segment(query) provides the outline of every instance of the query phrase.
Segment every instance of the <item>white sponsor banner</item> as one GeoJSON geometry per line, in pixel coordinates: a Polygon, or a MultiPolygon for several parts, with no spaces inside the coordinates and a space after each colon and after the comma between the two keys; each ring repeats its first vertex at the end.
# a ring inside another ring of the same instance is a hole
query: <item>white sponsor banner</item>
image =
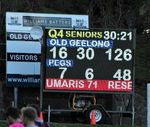
{"type": "Polygon", "coordinates": [[[40,62],[15,62],[7,61],[7,74],[16,74],[29,75],[33,75],[40,74],[40,62]]]}
{"type": "Polygon", "coordinates": [[[33,42],[29,41],[7,41],[7,45],[6,48],[7,52],[11,52],[22,53],[41,53],[41,46],[40,42],[36,42],[32,41],[33,42]]]}
{"type": "Polygon", "coordinates": [[[31,13],[13,12],[6,12],[6,31],[18,31],[18,30],[22,31],[27,30],[27,31],[31,29],[32,26],[42,26],[46,27],[63,28],[83,28],[81,29],[89,28],[88,16],[86,15],[81,15],[57,14],[53,14],[35,13],[31,13]]]}

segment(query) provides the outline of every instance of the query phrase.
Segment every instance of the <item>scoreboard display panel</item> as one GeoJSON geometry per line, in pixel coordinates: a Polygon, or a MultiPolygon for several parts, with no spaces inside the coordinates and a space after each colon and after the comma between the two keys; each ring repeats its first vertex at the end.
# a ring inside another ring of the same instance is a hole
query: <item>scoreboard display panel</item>
{"type": "Polygon", "coordinates": [[[45,71],[45,89],[52,91],[66,91],[71,92],[75,91],[82,92],[86,91],[91,92],[132,92],[133,84],[133,79],[134,71],[133,67],[134,59],[134,39],[135,37],[134,30],[125,30],[127,29],[119,30],[107,30],[103,29],[91,30],[85,30],[51,29],[46,29],[45,32],[46,37],[45,38],[46,41],[45,46],[46,46],[45,63],[46,70],[45,71]]]}

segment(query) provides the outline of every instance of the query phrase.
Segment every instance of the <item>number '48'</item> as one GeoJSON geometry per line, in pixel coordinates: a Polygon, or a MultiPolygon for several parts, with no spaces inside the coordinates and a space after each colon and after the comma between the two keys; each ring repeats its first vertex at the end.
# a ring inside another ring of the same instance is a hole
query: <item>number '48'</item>
{"type": "Polygon", "coordinates": [[[118,69],[114,75],[113,74],[113,78],[120,80],[122,79],[125,80],[131,80],[131,70],[127,69],[124,70],[118,69]]]}

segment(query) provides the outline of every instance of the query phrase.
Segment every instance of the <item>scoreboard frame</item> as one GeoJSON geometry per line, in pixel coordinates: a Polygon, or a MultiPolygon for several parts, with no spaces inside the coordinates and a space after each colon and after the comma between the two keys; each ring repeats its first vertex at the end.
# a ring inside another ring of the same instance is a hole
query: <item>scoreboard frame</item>
{"type": "MultiPolygon", "coordinates": [[[[46,31],[49,29],[45,29],[45,31],[43,32],[45,32],[44,36],[45,36],[44,38],[43,49],[42,53],[44,58],[43,58],[42,62],[43,60],[43,68],[44,68],[42,72],[43,72],[43,82],[42,89],[43,87],[43,92],[54,92],[69,93],[100,93],[115,94],[125,94],[123,93],[127,94],[131,94],[134,93],[135,72],[135,54],[136,38],[135,40],[136,36],[136,30],[134,29],[115,29],[115,31],[132,31],[132,35],[133,33],[132,38],[133,36],[132,40],[133,44],[132,45],[133,49],[132,50],[132,90],[130,91],[112,91],[114,90],[110,91],[112,90],[108,91],[103,91],[99,90],[99,91],[94,90],[96,91],[92,90],[61,90],[51,89],[47,89],[45,88],[46,80],[46,68],[47,70],[46,63],[46,56],[47,44],[46,46],[47,42],[47,35],[46,31]]],[[[103,30],[105,29],[101,29],[102,28],[98,29],[91,29],[86,31],[91,31],[95,30],[96,31],[103,30]]],[[[83,30],[76,30],[64,29],[62,30],[75,31],[85,31],[83,30]]],[[[108,29],[106,30],[104,31],[114,31],[114,29],[108,29]]],[[[121,41],[117,38],[114,38],[118,41],[121,41]]],[[[58,30],[58,29],[56,29],[54,30],[58,30]]],[[[55,47],[60,47],[58,46],[57,46],[55,47]]],[[[59,29],[59,31],[60,30],[62,29],[59,29]]],[[[118,35],[117,33],[116,35],[118,35]]],[[[90,37],[89,38],[90,40],[90,37]]]]}

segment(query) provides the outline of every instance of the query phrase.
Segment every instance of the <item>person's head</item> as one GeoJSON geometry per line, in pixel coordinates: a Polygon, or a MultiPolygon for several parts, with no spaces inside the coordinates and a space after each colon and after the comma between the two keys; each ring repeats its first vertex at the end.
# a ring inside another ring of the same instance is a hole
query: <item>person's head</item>
{"type": "Polygon", "coordinates": [[[20,111],[20,117],[22,121],[23,119],[23,112],[25,111],[26,107],[22,107],[20,111]]]}
{"type": "Polygon", "coordinates": [[[40,110],[38,105],[36,104],[28,104],[27,107],[31,107],[35,108],[36,111],[38,115],[40,114],[40,110]]]}
{"type": "Polygon", "coordinates": [[[20,113],[19,109],[12,107],[11,107],[7,109],[6,114],[6,118],[10,124],[11,123],[12,123],[16,121],[19,117],[20,113]]]}
{"type": "Polygon", "coordinates": [[[37,113],[35,109],[31,107],[26,107],[24,111],[23,112],[23,121],[25,125],[27,125],[32,122],[34,122],[37,117],[37,113]]]}

